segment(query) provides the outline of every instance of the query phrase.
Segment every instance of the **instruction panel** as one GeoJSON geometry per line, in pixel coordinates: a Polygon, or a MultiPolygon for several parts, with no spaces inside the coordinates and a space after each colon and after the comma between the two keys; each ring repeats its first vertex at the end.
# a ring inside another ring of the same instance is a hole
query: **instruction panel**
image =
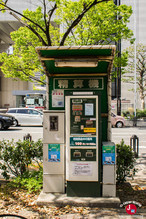
{"type": "Polygon", "coordinates": [[[88,163],[83,163],[79,162],[81,163],[73,163],[72,170],[72,174],[76,176],[91,176],[93,171],[92,166],[92,164],[88,163]]]}
{"type": "Polygon", "coordinates": [[[73,134],[81,134],[96,135],[96,99],[92,98],[72,98],[70,101],[70,105],[71,109],[70,114],[71,112],[70,119],[71,117],[70,129],[70,133],[73,134]]]}
{"type": "Polygon", "coordinates": [[[66,177],[67,181],[94,181],[98,181],[98,147],[99,142],[98,133],[98,96],[67,96],[66,99],[66,156],[67,161],[66,166],[66,177]]]}

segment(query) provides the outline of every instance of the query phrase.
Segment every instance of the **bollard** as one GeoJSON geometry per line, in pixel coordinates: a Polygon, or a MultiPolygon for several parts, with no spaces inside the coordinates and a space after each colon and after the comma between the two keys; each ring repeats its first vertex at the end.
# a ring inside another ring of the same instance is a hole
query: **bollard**
{"type": "Polygon", "coordinates": [[[139,138],[135,135],[133,135],[130,139],[130,145],[134,152],[136,158],[138,158],[139,150],[139,138]]]}
{"type": "Polygon", "coordinates": [[[137,117],[134,117],[133,120],[133,127],[137,127],[137,117]]]}
{"type": "Polygon", "coordinates": [[[32,137],[29,133],[23,137],[23,140],[27,140],[32,141],[32,137]]]}

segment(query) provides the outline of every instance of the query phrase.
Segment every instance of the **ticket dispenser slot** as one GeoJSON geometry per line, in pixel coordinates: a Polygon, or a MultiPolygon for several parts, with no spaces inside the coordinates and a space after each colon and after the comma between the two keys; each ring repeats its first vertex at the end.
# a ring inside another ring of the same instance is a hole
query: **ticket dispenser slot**
{"type": "Polygon", "coordinates": [[[74,152],[73,155],[75,157],[81,157],[81,152],[74,152]]]}
{"type": "Polygon", "coordinates": [[[67,196],[91,196],[98,197],[100,192],[97,188],[99,186],[100,188],[98,169],[99,171],[98,148],[99,147],[98,142],[98,96],[66,96],[66,139],[66,169],[67,191],[67,196]]]}
{"type": "Polygon", "coordinates": [[[86,157],[93,157],[93,152],[86,152],[86,157]]]}
{"type": "Polygon", "coordinates": [[[50,131],[58,131],[58,116],[49,116],[50,124],[50,131]]]}

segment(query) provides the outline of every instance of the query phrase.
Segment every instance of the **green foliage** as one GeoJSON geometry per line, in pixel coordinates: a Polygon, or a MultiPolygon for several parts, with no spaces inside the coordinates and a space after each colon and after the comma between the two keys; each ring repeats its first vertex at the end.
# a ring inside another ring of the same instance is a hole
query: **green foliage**
{"type": "MultiPolygon", "coordinates": [[[[138,119],[142,118],[146,118],[146,109],[142,110],[138,109],[136,111],[136,116],[138,119]]],[[[123,116],[129,119],[133,119],[134,115],[134,111],[132,114],[131,112],[127,110],[128,111],[124,111],[122,112],[123,116]]]]}
{"type": "Polygon", "coordinates": [[[18,142],[14,142],[14,140],[11,141],[7,140],[2,140],[4,141],[0,141],[0,167],[2,171],[2,174],[5,179],[9,179],[10,178],[10,174],[13,174],[14,176],[22,178],[26,174],[28,174],[29,170],[28,171],[28,166],[34,162],[37,163],[37,164],[40,168],[42,164],[43,151],[42,148],[43,148],[41,139],[36,142],[27,140],[21,141],[20,139],[18,142]]]}
{"type": "Polygon", "coordinates": [[[117,177],[117,182],[120,183],[124,183],[122,182],[126,181],[126,177],[130,177],[131,176],[133,177],[135,175],[136,169],[134,167],[135,160],[134,153],[129,145],[125,145],[124,142],[123,138],[121,142],[119,143],[121,144],[116,144],[117,154],[117,171],[116,169],[117,177]]]}
{"type": "Polygon", "coordinates": [[[117,68],[121,68],[119,67],[123,68],[127,66],[128,62],[128,53],[129,52],[125,51],[120,54],[120,53],[121,52],[117,51],[114,58],[114,64],[113,62],[114,68],[112,72],[112,77],[114,78],[112,79],[117,78],[118,74],[117,76],[118,73],[117,68]]]}
{"type": "MultiPolygon", "coordinates": [[[[14,47],[13,54],[9,55],[5,53],[1,53],[0,56],[0,60],[3,64],[1,67],[2,72],[4,73],[5,77],[10,77],[14,79],[19,78],[22,80],[29,81],[33,81],[34,79],[38,80],[34,77],[36,72],[40,72],[42,75],[42,77],[44,77],[44,73],[40,64],[40,62],[36,53],[35,48],[37,46],[42,45],[38,40],[34,34],[28,29],[22,27],[18,30],[11,33],[11,37],[14,42],[14,47]],[[30,41],[31,38],[31,43],[30,41]]],[[[41,78],[40,82],[42,82],[43,84],[44,78],[41,78]]]]}
{"type": "MultiPolygon", "coordinates": [[[[109,1],[107,2],[102,2],[92,7],[89,11],[85,13],[83,17],[80,21],[77,26],[73,27],[72,31],[71,31],[70,35],[66,38],[65,45],[94,45],[109,44],[112,42],[117,42],[121,39],[132,39],[133,35],[132,31],[126,26],[132,13],[132,7],[125,5],[121,5],[119,6],[115,5],[113,1],[109,1]]],[[[73,23],[75,19],[78,19],[79,14],[81,14],[84,8],[90,1],[84,1],[84,5],[82,0],[78,1],[68,1],[64,0],[57,9],[56,14],[59,17],[54,20],[63,25],[64,29],[67,30],[73,23]]]]}
{"type": "MultiPolygon", "coordinates": [[[[19,78],[26,81],[36,81],[45,84],[45,75],[35,50],[35,47],[40,46],[79,45],[86,45],[109,44],[114,41],[116,42],[120,39],[126,39],[133,40],[133,32],[126,26],[132,13],[132,7],[124,5],[116,6],[112,0],[106,1],[80,0],[76,1],[68,0],[59,0],[49,1],[46,4],[51,2],[52,8],[48,12],[44,0],[44,6],[43,4],[34,11],[25,10],[22,14],[15,10],[16,18],[18,15],[24,26],[18,29],[18,30],[11,33],[11,37],[14,43],[14,51],[12,56],[5,53],[0,54],[0,62],[2,62],[1,69],[5,77],[16,79],[19,78]],[[41,76],[40,80],[35,77],[36,72],[40,72],[41,76]]],[[[11,7],[7,8],[9,1],[3,2],[5,1],[0,0],[0,8],[2,11],[7,13],[8,9],[14,13],[14,11],[11,7]]],[[[120,61],[119,58],[115,59],[115,65],[125,66],[125,58],[124,54],[120,61]]]]}
{"type": "Polygon", "coordinates": [[[143,110],[137,109],[136,114],[137,118],[146,118],[146,109],[143,110]]]}
{"type": "Polygon", "coordinates": [[[131,114],[130,113],[128,110],[127,111],[123,111],[122,114],[124,117],[129,118],[131,114]]]}
{"type": "Polygon", "coordinates": [[[31,192],[37,192],[41,190],[42,189],[43,179],[43,169],[41,166],[38,171],[34,171],[25,173],[22,177],[19,176],[13,179],[9,184],[9,186],[16,188],[22,188],[26,190],[30,193],[31,192]]]}
{"type": "Polygon", "coordinates": [[[128,111],[123,112],[125,111],[122,112],[123,116],[127,119],[133,120],[134,116],[134,112],[131,112],[127,110],[128,111]]]}

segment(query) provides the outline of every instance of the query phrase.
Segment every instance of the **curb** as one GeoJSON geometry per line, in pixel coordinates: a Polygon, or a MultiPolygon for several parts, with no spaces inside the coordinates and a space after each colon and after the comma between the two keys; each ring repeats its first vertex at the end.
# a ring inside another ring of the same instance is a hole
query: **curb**
{"type": "Polygon", "coordinates": [[[51,205],[58,206],[62,207],[67,205],[74,206],[94,207],[114,208],[119,208],[121,202],[119,198],[117,197],[111,197],[107,198],[103,197],[96,197],[98,198],[92,197],[69,197],[65,194],[46,193],[41,192],[35,204],[40,206],[44,206],[44,205],[48,206],[51,205]]]}

